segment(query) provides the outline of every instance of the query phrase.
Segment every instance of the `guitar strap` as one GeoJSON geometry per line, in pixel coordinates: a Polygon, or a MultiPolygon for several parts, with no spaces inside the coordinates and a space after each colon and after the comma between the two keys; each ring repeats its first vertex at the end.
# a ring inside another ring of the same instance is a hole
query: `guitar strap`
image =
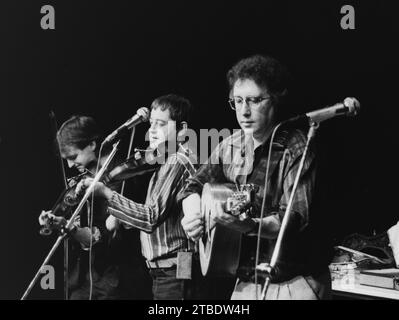
{"type": "Polygon", "coordinates": [[[280,162],[280,166],[278,174],[277,185],[276,191],[274,194],[272,205],[272,207],[276,207],[280,204],[279,203],[282,193],[283,186],[283,182],[284,168],[283,167],[285,162],[284,161],[280,161],[281,157],[286,157],[288,154],[288,149],[286,149],[282,152],[280,152],[280,158],[278,162],[279,164],[280,162]]]}

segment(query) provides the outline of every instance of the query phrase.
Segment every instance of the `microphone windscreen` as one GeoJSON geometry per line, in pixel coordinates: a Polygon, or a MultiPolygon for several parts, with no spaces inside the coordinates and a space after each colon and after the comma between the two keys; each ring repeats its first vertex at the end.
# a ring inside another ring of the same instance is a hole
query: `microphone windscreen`
{"type": "Polygon", "coordinates": [[[149,121],[150,115],[150,110],[146,107],[141,107],[143,108],[139,108],[136,113],[137,113],[137,115],[141,116],[143,122],[145,122],[149,121]]]}
{"type": "Polygon", "coordinates": [[[360,103],[356,98],[352,97],[348,97],[344,99],[344,105],[349,109],[349,113],[348,111],[347,115],[352,116],[354,116],[358,114],[360,110],[360,103]]]}

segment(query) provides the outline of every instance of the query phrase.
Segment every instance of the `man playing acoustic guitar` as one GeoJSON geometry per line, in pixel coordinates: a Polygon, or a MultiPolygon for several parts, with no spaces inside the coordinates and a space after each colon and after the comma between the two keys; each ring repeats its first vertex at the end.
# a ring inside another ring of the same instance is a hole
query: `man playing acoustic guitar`
{"type": "MultiPolygon", "coordinates": [[[[206,228],[201,210],[201,195],[205,184],[230,183],[237,185],[253,184],[259,187],[254,197],[251,215],[243,218],[226,211],[226,206],[219,202],[212,213],[212,221],[242,234],[240,258],[236,274],[237,280],[232,299],[253,299],[260,296],[261,280],[257,287],[254,282],[254,274],[257,231],[261,223],[261,243],[260,262],[269,262],[273,251],[301,157],[306,143],[306,137],[299,129],[287,130],[280,128],[273,140],[264,219],[259,220],[263,197],[265,173],[272,130],[278,122],[280,109],[287,92],[287,83],[290,78],[285,68],[276,60],[270,57],[257,55],[239,61],[227,74],[231,95],[230,104],[235,113],[241,130],[228,137],[217,146],[208,160],[189,181],[186,187],[179,197],[182,202],[184,214],[182,225],[188,236],[194,240],[202,239],[206,228]]],[[[331,291],[331,284],[327,259],[322,259],[316,249],[310,245],[320,239],[310,239],[312,222],[311,205],[315,182],[315,153],[311,146],[307,157],[294,200],[288,229],[283,241],[282,251],[278,259],[266,299],[328,299],[331,291]]],[[[224,255],[226,250],[221,250],[218,254],[224,255]]]]}

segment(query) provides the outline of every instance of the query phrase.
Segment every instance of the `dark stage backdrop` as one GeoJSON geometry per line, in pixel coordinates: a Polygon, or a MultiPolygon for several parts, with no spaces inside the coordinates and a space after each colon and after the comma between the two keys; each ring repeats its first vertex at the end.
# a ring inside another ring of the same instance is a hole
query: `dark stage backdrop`
{"type": "MultiPolygon", "coordinates": [[[[291,114],[297,114],[333,104],[349,96],[357,97],[362,105],[361,115],[353,119],[332,119],[322,124],[317,137],[320,160],[320,189],[324,191],[320,197],[324,206],[321,215],[331,218],[331,230],[336,241],[353,232],[369,234],[382,232],[399,219],[396,203],[397,160],[396,154],[398,54],[396,43],[399,37],[398,12],[391,1],[244,1],[238,2],[206,1],[72,1],[2,1],[0,5],[0,108],[1,231],[0,236],[0,299],[19,299],[53,243],[53,239],[39,237],[37,219],[41,210],[51,208],[62,188],[62,182],[54,154],[48,113],[53,109],[60,123],[75,113],[91,115],[98,120],[106,132],[110,132],[135,113],[136,108],[149,105],[156,96],[172,92],[184,95],[191,100],[198,110],[193,125],[197,128],[236,128],[235,119],[227,104],[228,93],[225,77],[228,68],[240,58],[256,53],[270,54],[287,65],[294,76],[295,85],[291,91],[291,114]],[[40,7],[46,4],[54,5],[56,12],[56,30],[41,30],[40,25],[40,7]],[[349,3],[355,7],[355,30],[344,30],[340,27],[341,7],[349,3]]],[[[56,268],[56,290],[48,292],[35,288],[30,298],[62,298],[62,253],[60,249],[53,261],[56,268]]],[[[142,141],[145,128],[141,128],[136,136],[137,144],[142,141]]]]}

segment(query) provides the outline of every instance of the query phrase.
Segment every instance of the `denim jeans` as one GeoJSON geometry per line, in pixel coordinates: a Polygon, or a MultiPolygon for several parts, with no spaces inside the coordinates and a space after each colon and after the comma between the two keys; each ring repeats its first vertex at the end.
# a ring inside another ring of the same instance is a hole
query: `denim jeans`
{"type": "Polygon", "coordinates": [[[199,266],[199,262],[193,263],[192,278],[191,280],[176,279],[176,267],[168,268],[162,268],[150,269],[150,273],[153,281],[153,296],[154,300],[205,300],[224,300],[229,299],[234,288],[235,278],[211,277],[213,278],[203,277],[199,266]]]}
{"type": "Polygon", "coordinates": [[[186,295],[187,287],[190,280],[176,279],[176,267],[172,267],[170,268],[160,268],[150,269],[150,274],[153,281],[152,286],[153,296],[154,300],[178,300],[189,299],[186,295]]]}

